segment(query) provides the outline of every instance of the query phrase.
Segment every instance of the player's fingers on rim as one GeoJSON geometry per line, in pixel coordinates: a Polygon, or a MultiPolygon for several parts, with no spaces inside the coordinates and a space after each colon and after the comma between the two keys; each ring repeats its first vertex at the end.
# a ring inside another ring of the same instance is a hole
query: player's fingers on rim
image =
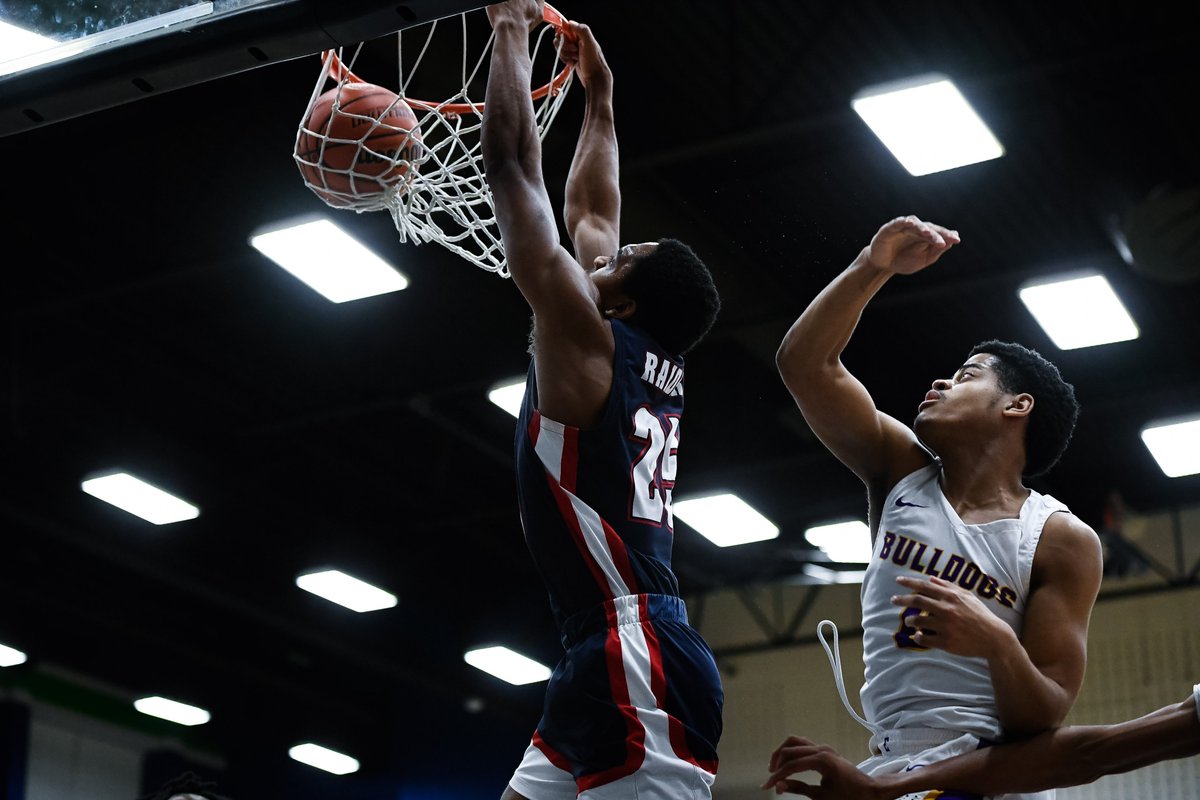
{"type": "Polygon", "coordinates": [[[589,44],[595,42],[595,37],[589,26],[583,23],[571,21],[570,26],[570,30],[577,39],[585,39],[589,44]]]}

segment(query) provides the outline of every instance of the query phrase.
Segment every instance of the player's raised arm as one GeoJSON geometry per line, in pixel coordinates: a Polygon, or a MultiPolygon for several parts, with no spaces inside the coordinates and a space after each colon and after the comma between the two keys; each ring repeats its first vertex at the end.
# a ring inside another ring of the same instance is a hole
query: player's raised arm
{"type": "Polygon", "coordinates": [[[598,42],[588,26],[572,22],[567,36],[561,39],[563,61],[573,66],[586,94],[586,102],[582,126],[566,186],[564,219],[578,261],[588,269],[598,257],[612,257],[619,245],[620,204],[618,147],[613,116],[613,77],[598,42]]]}
{"type": "Polygon", "coordinates": [[[569,256],[560,244],[558,230],[543,179],[540,140],[537,133],[530,90],[531,60],[529,49],[529,31],[541,23],[543,4],[537,0],[508,0],[486,8],[495,32],[485,97],[481,139],[483,161],[511,274],[520,289],[537,314],[550,305],[548,283],[566,280],[577,285],[577,291],[584,294],[587,282],[581,270],[566,270],[562,261],[569,256]]]}
{"type": "Polygon", "coordinates": [[[543,180],[540,142],[535,126],[530,84],[529,31],[543,21],[543,3],[539,0],[508,0],[486,8],[495,33],[486,92],[481,137],[483,161],[512,278],[535,313],[534,351],[539,375],[539,408],[549,417],[565,424],[586,426],[594,420],[606,398],[611,384],[613,343],[612,332],[600,307],[600,292],[585,269],[560,245],[558,228],[543,180]]]}
{"type": "Polygon", "coordinates": [[[843,365],[840,358],[868,302],[893,274],[911,274],[929,266],[960,240],[957,232],[909,216],[897,218],[883,225],[854,261],[811,302],[786,334],[776,356],[777,365],[782,378],[811,428],[828,449],[881,497],[900,478],[930,461],[912,431],[895,419],[878,411],[866,388],[843,365]]]}

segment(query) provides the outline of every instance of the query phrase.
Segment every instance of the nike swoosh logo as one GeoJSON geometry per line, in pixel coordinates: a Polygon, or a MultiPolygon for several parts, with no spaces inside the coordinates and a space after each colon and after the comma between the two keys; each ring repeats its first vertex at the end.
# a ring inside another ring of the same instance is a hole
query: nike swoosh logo
{"type": "Polygon", "coordinates": [[[917,504],[904,501],[902,497],[899,497],[895,503],[896,507],[906,507],[927,508],[927,506],[917,504]]]}

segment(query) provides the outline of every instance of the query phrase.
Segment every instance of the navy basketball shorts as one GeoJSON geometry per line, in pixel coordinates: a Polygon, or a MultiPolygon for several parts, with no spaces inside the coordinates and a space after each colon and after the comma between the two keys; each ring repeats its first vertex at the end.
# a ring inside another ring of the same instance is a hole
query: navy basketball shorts
{"type": "Polygon", "coordinates": [[[688,623],[683,601],[677,597],[656,594],[619,597],[567,619],[561,634],[566,651],[548,684],[542,717],[509,786],[530,800],[602,800],[637,797],[641,800],[708,800],[717,770],[717,746],[722,728],[723,687],[710,647],[688,623]]]}

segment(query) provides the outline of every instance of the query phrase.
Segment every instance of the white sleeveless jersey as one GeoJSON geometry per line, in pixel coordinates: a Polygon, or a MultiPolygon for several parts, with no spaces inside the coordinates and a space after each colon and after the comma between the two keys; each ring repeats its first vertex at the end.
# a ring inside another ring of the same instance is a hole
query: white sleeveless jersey
{"type": "Polygon", "coordinates": [[[939,482],[940,463],[936,462],[903,478],[887,496],[861,594],[863,614],[865,679],[860,695],[866,719],[881,729],[930,728],[969,733],[994,742],[1002,734],[986,659],[961,657],[936,649],[922,649],[910,639],[911,629],[903,624],[902,615],[915,612],[890,603],[892,596],[908,592],[894,580],[899,576],[922,577],[936,576],[971,591],[1020,636],[1034,554],[1046,520],[1052,513],[1069,510],[1057,499],[1031,491],[1017,518],[974,525],[964,524],[942,492],[939,482]]]}

